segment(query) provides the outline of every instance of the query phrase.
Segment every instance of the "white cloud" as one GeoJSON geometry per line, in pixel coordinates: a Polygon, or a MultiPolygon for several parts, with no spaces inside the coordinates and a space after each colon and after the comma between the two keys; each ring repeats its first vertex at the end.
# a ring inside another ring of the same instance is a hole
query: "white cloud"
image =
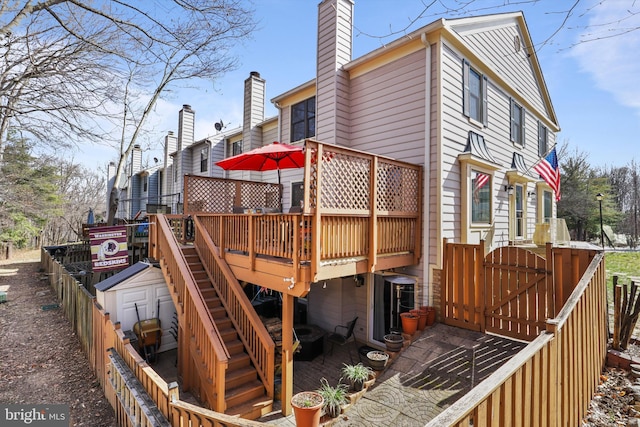
{"type": "Polygon", "coordinates": [[[640,58],[637,53],[640,49],[640,4],[619,0],[607,0],[600,3],[591,9],[587,15],[588,25],[581,33],[576,40],[577,45],[572,49],[572,54],[578,62],[582,70],[591,76],[599,89],[611,93],[620,104],[635,109],[640,116],[640,84],[635,80],[640,74],[640,58]]]}

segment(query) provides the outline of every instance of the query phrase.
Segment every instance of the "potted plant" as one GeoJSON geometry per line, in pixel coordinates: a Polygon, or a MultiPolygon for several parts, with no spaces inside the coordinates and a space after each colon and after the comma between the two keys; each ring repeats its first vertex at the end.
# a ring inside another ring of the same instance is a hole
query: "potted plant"
{"type": "Polygon", "coordinates": [[[324,401],[323,407],[326,413],[332,418],[338,417],[341,411],[341,406],[347,402],[347,398],[348,386],[340,382],[335,387],[328,384],[327,378],[321,378],[321,387],[316,391],[323,397],[324,401]]]}
{"type": "Polygon", "coordinates": [[[416,333],[418,322],[418,316],[409,312],[404,312],[400,314],[403,332],[409,335],[412,335],[416,333]]]}
{"type": "Polygon", "coordinates": [[[296,422],[296,426],[313,427],[319,426],[321,412],[324,402],[323,398],[318,392],[306,391],[295,394],[292,398],[291,402],[294,412],[296,422]]]}
{"type": "Polygon", "coordinates": [[[384,339],[386,346],[386,350],[390,352],[397,352],[401,350],[403,346],[404,340],[401,334],[388,334],[384,335],[384,339]]]}
{"type": "Polygon", "coordinates": [[[386,352],[375,350],[367,353],[367,357],[373,370],[382,371],[386,365],[389,358],[389,356],[386,352]]]}
{"type": "Polygon", "coordinates": [[[373,374],[373,370],[369,367],[365,366],[361,363],[357,363],[359,364],[353,365],[343,364],[342,373],[343,377],[349,381],[352,389],[357,392],[363,389],[364,384],[369,378],[373,374]]]}

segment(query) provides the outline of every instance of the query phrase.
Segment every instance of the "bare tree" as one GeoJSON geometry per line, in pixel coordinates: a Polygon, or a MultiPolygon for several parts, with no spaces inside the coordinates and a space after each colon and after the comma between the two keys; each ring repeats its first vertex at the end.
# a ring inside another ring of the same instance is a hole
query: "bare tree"
{"type": "Polygon", "coordinates": [[[237,66],[232,50],[235,43],[247,37],[254,29],[253,13],[242,0],[177,0],[162,2],[140,2],[136,0],[118,0],[89,2],[82,0],[25,0],[0,2],[0,31],[7,41],[4,52],[7,60],[0,70],[0,76],[6,75],[7,95],[2,98],[0,114],[0,152],[2,145],[2,132],[14,126],[35,136],[38,141],[52,140],[69,142],[98,139],[113,146],[119,156],[112,204],[117,204],[120,181],[126,160],[139,136],[144,132],[146,122],[156,103],[173,85],[195,85],[202,80],[213,80],[237,66]],[[66,63],[70,72],[60,72],[60,62],[55,55],[64,47],[78,57],[70,56],[66,63]],[[48,60],[32,60],[27,47],[49,53],[48,60]],[[33,99],[43,93],[49,95],[49,105],[40,109],[33,99]],[[65,138],[47,133],[43,129],[58,130],[65,138]],[[48,84],[47,79],[58,79],[55,85],[48,84]],[[92,68],[90,58],[98,66],[92,68]],[[27,105],[37,106],[30,110],[27,105]]]}
{"type": "MultiPolygon", "coordinates": [[[[20,33],[5,34],[0,49],[0,154],[10,127],[17,130],[25,137],[53,147],[67,147],[74,142],[100,139],[104,136],[97,119],[109,117],[108,104],[120,99],[120,91],[116,71],[109,68],[105,55],[80,41],[71,39],[57,27],[51,27],[38,16],[34,16],[20,33]]],[[[96,41],[108,39],[112,34],[104,32],[94,32],[93,36],[96,41]]]]}

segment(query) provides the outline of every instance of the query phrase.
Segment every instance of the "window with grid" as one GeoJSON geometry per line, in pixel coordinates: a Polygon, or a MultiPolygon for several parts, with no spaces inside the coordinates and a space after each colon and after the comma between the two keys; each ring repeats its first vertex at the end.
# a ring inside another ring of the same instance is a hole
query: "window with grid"
{"type": "Polygon", "coordinates": [[[291,142],[292,142],[315,136],[315,96],[299,103],[295,104],[291,107],[291,142]]]}
{"type": "Polygon", "coordinates": [[[488,122],[487,82],[487,78],[470,66],[469,61],[463,60],[463,111],[464,115],[470,118],[487,126],[488,122]]]}
{"type": "Polygon", "coordinates": [[[525,111],[523,107],[515,102],[512,98],[511,101],[511,141],[518,145],[524,147],[525,143],[525,111]]]}
{"type": "Polygon", "coordinates": [[[232,143],[231,153],[231,156],[234,156],[242,153],[242,140],[240,140],[232,143]]]}

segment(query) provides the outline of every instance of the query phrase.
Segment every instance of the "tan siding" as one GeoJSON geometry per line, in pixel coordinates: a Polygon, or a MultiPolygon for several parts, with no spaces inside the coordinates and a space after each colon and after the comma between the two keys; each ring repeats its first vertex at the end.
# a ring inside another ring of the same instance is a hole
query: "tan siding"
{"type": "Polygon", "coordinates": [[[425,138],[425,74],[424,70],[425,60],[425,50],[420,50],[394,63],[388,64],[360,76],[351,81],[351,147],[418,163],[424,160],[425,138]]]}

